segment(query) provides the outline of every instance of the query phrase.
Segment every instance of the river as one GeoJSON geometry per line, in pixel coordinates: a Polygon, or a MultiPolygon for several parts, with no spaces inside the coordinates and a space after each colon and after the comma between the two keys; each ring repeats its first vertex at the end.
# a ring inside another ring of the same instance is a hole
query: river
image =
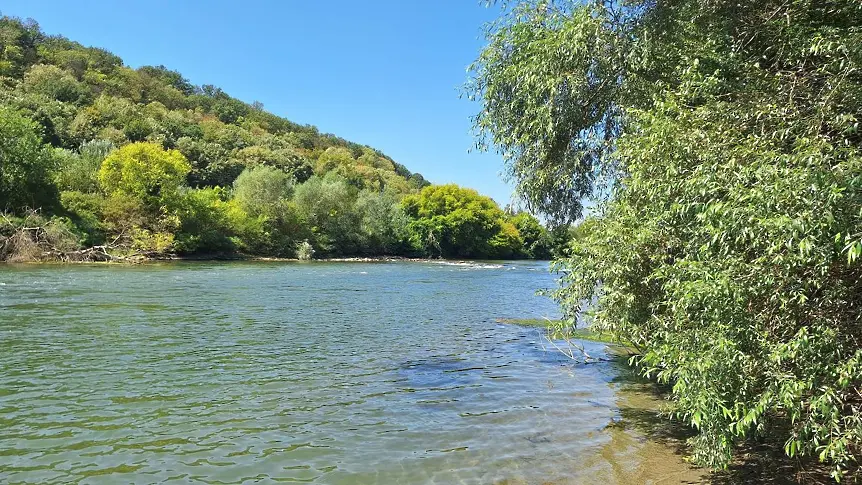
{"type": "MultiPolygon", "coordinates": [[[[443,484],[688,483],[701,476],[685,464],[673,446],[647,439],[648,433],[626,420],[641,409],[653,410],[657,401],[616,362],[585,364],[572,361],[549,345],[541,330],[498,323],[497,318],[556,318],[556,305],[534,291],[555,285],[546,263],[524,262],[452,264],[408,262],[388,263],[340,263],[199,262],[138,265],[0,265],[0,483],[212,483],[443,484]]],[[[591,355],[607,355],[603,344],[585,342],[591,355]]]]}

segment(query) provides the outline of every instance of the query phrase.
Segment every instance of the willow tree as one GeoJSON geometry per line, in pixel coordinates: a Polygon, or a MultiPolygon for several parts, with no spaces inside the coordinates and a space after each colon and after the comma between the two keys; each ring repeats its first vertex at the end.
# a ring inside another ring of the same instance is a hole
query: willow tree
{"type": "Polygon", "coordinates": [[[862,133],[862,3],[855,0],[765,0],[757,2],[718,0],[600,1],[524,2],[508,7],[502,19],[488,29],[489,43],[473,67],[469,93],[483,104],[475,123],[481,142],[500,150],[527,203],[558,221],[580,217],[584,197],[599,196],[589,230],[573,244],[571,256],[557,263],[565,271],[557,297],[572,324],[580,311],[589,310],[594,325],[623,337],[642,350],[634,362],[646,373],[672,385],[676,414],[700,431],[692,441],[694,459],[703,464],[724,468],[741,441],[764,434],[782,439],[787,455],[805,457],[829,464],[836,479],[858,471],[862,442],[862,289],[862,133]],[[584,301],[598,301],[587,310],[584,301]]]}

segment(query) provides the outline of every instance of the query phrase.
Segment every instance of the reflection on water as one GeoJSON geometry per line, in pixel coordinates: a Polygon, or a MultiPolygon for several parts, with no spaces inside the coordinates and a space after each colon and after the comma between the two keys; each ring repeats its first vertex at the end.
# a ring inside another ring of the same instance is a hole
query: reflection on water
{"type": "MultiPolygon", "coordinates": [[[[626,424],[626,409],[644,409],[656,404],[648,393],[620,391],[635,384],[620,382],[621,368],[610,362],[582,366],[547,348],[540,331],[495,323],[496,317],[555,317],[555,305],[533,293],[554,283],[543,264],[297,263],[199,263],[125,267],[103,266],[5,266],[0,274],[0,483],[178,483],[309,482],[333,484],[516,483],[680,483],[698,479],[670,446],[645,439],[646,433],[626,424]]],[[[591,354],[604,353],[600,344],[586,343],[591,354]]]]}

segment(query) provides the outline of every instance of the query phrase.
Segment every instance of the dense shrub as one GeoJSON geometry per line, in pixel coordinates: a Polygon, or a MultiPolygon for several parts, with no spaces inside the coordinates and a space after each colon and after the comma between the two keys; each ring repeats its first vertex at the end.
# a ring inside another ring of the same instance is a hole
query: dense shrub
{"type": "Polygon", "coordinates": [[[783,443],[787,455],[826,463],[836,479],[858,472],[862,450],[862,200],[862,4],[854,0],[814,1],[806,0],[746,2],[681,0],[674,2],[630,2],[624,7],[612,2],[519,2],[490,33],[490,44],[474,67],[471,94],[484,103],[476,127],[504,152],[510,170],[531,205],[562,221],[581,216],[583,198],[596,194],[596,205],[572,244],[570,256],[556,263],[563,275],[559,298],[571,326],[591,301],[592,324],[630,342],[640,350],[635,362],[644,373],[671,385],[675,414],[700,432],[691,440],[693,456],[699,464],[727,467],[742,441],[765,437],[783,443]]]}

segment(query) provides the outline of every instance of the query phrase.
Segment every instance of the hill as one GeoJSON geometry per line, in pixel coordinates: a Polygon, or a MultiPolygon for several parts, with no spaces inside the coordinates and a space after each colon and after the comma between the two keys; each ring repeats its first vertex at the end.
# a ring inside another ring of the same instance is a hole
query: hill
{"type": "Polygon", "coordinates": [[[455,257],[543,257],[548,253],[547,234],[530,215],[505,214],[491,199],[461,188],[443,190],[452,201],[424,216],[405,210],[404,197],[417,199],[439,193],[421,176],[377,150],[268,113],[260,103],[246,104],[212,85],[195,86],[179,73],[162,66],[129,67],[107,50],[82,45],[61,36],[45,35],[34,21],[5,17],[0,18],[0,108],[3,166],[0,176],[0,208],[9,213],[0,233],[4,239],[0,257],[30,259],[49,257],[73,258],[85,247],[100,246],[105,254],[214,253],[244,253],[279,256],[392,254],[455,257]],[[542,241],[522,238],[521,231],[541,234],[542,241]],[[22,234],[23,226],[39,228],[22,234]]]}

